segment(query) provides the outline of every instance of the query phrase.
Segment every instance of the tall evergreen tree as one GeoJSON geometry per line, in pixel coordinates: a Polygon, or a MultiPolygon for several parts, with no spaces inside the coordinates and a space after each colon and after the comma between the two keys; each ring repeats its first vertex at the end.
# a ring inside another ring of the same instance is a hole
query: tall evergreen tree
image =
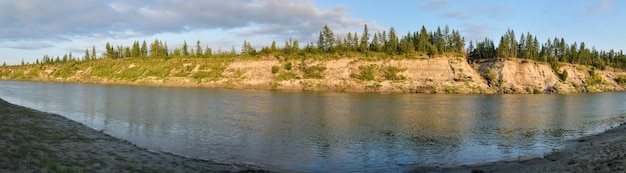
{"type": "Polygon", "coordinates": [[[92,55],[91,53],[92,58],[90,59],[96,59],[97,57],[95,47],[95,45],[93,45],[92,48],[92,55]]]}
{"type": "Polygon", "coordinates": [[[198,40],[197,39],[196,46],[196,56],[201,57],[203,53],[202,47],[201,46],[201,42],[198,40]]]}
{"type": "Polygon", "coordinates": [[[143,40],[140,51],[141,53],[141,57],[147,57],[148,55],[148,50],[147,45],[145,40],[143,40]]]}
{"type": "Polygon", "coordinates": [[[369,31],[367,25],[365,23],[362,35],[360,40],[359,49],[360,47],[359,51],[363,52],[367,51],[367,50],[369,46],[369,31]]]}
{"type": "Polygon", "coordinates": [[[188,56],[189,54],[188,46],[187,45],[186,41],[184,41],[182,48],[182,52],[183,56],[188,56]]]}

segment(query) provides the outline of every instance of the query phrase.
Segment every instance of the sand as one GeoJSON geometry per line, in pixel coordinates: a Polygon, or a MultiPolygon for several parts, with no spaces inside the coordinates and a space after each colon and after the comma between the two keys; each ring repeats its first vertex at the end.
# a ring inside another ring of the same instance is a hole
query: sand
{"type": "MultiPolygon", "coordinates": [[[[16,105],[0,100],[0,172],[218,172],[263,171],[260,167],[243,164],[225,164],[179,156],[168,153],[150,151],[114,137],[58,115],[46,113],[16,105]]],[[[626,125],[622,125],[607,132],[570,141],[565,144],[565,149],[551,152],[546,155],[526,157],[487,163],[480,163],[469,165],[456,165],[429,167],[409,166],[397,171],[416,172],[626,172],[626,125]]]]}
{"type": "Polygon", "coordinates": [[[258,168],[250,165],[238,164],[224,164],[179,156],[168,153],[150,151],[132,144],[130,142],[118,139],[99,131],[94,130],[84,125],[58,115],[42,112],[19,106],[0,100],[0,172],[219,172],[262,171],[258,168]]]}

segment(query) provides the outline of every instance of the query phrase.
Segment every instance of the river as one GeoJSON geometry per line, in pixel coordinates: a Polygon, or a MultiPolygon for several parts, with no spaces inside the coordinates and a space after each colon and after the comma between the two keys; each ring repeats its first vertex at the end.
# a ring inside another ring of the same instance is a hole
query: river
{"type": "Polygon", "coordinates": [[[196,88],[178,88],[10,81],[0,81],[0,98],[12,103],[51,113],[59,114],[93,128],[151,150],[169,152],[180,155],[226,163],[245,163],[287,170],[323,172],[368,171],[397,171],[408,165],[436,165],[463,164],[490,161],[548,153],[562,148],[565,141],[583,136],[599,133],[625,122],[626,114],[626,93],[615,92],[586,94],[536,95],[469,95],[447,94],[401,94],[290,92],[196,88]]]}

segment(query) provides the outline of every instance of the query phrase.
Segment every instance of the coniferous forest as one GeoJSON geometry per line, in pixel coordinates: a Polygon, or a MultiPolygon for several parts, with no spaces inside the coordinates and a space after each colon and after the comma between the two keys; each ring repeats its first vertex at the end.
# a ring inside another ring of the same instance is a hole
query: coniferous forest
{"type": "Polygon", "coordinates": [[[375,32],[370,32],[365,24],[361,32],[349,32],[340,37],[327,25],[321,29],[317,42],[301,43],[296,39],[290,39],[281,44],[274,41],[259,49],[252,46],[250,42],[244,41],[239,52],[235,46],[228,50],[219,50],[215,51],[209,46],[203,46],[199,40],[194,45],[190,45],[185,41],[182,47],[170,49],[166,42],[157,39],[150,43],[137,41],[130,46],[105,44],[104,53],[97,55],[95,46],[86,49],[83,57],[73,57],[71,52],[60,57],[54,57],[46,55],[34,62],[26,62],[22,61],[22,65],[27,64],[47,64],[74,61],[88,61],[98,59],[142,58],[159,58],[163,59],[176,58],[208,58],[216,56],[223,57],[257,57],[269,55],[300,58],[311,56],[326,58],[359,57],[367,57],[397,59],[409,59],[426,56],[430,57],[439,55],[456,56],[466,56],[469,62],[485,61],[509,58],[516,58],[529,59],[556,65],[558,62],[587,65],[600,69],[611,67],[626,70],[626,57],[622,50],[599,50],[582,42],[568,43],[562,38],[549,39],[542,43],[538,41],[537,37],[529,32],[520,34],[518,38],[513,30],[506,31],[500,38],[500,42],[496,44],[492,39],[486,38],[480,41],[470,41],[466,47],[466,40],[458,30],[451,29],[447,26],[428,31],[423,25],[420,30],[403,34],[397,33],[393,27],[383,31],[375,32]]]}

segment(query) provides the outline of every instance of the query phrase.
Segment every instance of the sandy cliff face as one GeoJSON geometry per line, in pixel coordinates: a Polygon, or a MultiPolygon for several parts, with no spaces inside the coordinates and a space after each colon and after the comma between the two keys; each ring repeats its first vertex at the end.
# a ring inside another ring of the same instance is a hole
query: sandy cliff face
{"type": "Polygon", "coordinates": [[[597,70],[587,66],[570,64],[562,64],[559,70],[567,72],[567,77],[564,81],[560,79],[557,73],[555,73],[548,63],[519,59],[509,59],[509,60],[486,62],[475,64],[476,68],[480,73],[485,74],[489,70],[493,73],[495,78],[490,87],[500,93],[569,93],[590,92],[613,91],[622,91],[626,88],[614,81],[616,78],[626,73],[612,69],[604,70],[597,70]],[[597,74],[602,79],[597,83],[590,83],[591,73],[597,74]]]}
{"type": "Polygon", "coordinates": [[[414,92],[437,93],[488,93],[492,92],[481,77],[479,73],[466,63],[465,58],[449,58],[442,57],[429,59],[407,60],[363,61],[348,58],[328,61],[312,61],[314,60],[280,62],[276,60],[268,60],[257,62],[234,62],[229,65],[226,71],[242,71],[245,77],[234,84],[235,88],[270,88],[282,90],[300,90],[323,91],[356,92],[414,92]],[[306,78],[304,70],[297,70],[314,66],[326,67],[321,73],[322,78],[306,78]],[[373,80],[362,80],[355,76],[361,73],[360,68],[374,66],[373,80]],[[388,79],[383,70],[390,67],[403,69],[396,74],[399,79],[388,79]],[[282,74],[293,73],[294,77],[282,80],[278,79],[282,74]],[[270,73],[273,65],[281,69],[274,74],[270,73]],[[293,69],[289,70],[283,68],[288,63],[292,64],[293,69]]]}
{"type": "Polygon", "coordinates": [[[8,80],[29,80],[144,85],[194,87],[218,87],[242,89],[268,89],[302,91],[371,92],[416,93],[565,93],[615,91],[625,90],[623,84],[616,83],[615,78],[626,75],[623,71],[610,69],[604,70],[595,70],[587,66],[567,64],[561,64],[560,70],[568,73],[566,80],[561,80],[548,63],[517,59],[491,61],[469,64],[464,57],[440,57],[405,60],[383,60],[369,61],[356,58],[347,58],[332,60],[318,60],[308,59],[288,60],[272,57],[265,57],[257,60],[231,60],[215,62],[208,62],[200,59],[160,60],[111,60],[92,63],[77,63],[61,65],[40,65],[5,67],[0,67],[0,78],[8,80]]]}

